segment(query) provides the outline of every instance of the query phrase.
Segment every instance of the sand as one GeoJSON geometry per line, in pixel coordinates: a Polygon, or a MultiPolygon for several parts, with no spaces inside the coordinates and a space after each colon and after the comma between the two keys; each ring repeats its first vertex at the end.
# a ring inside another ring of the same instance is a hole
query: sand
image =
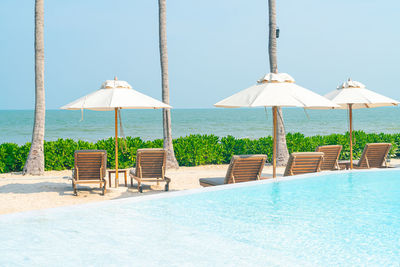
{"type": "MultiPolygon", "coordinates": [[[[133,187],[130,186],[130,179],[128,176],[128,187],[125,187],[123,175],[119,180],[119,187],[115,189],[114,182],[112,178],[112,187],[108,187],[107,192],[105,196],[100,195],[101,191],[95,185],[83,186],[79,186],[79,193],[77,197],[73,195],[70,177],[71,177],[71,170],[64,171],[47,171],[44,176],[39,177],[31,176],[24,176],[19,173],[10,173],[0,174],[0,214],[4,214],[32,210],[44,209],[90,202],[101,201],[130,197],[139,197],[144,195],[164,193],[164,184],[156,185],[146,185],[142,194],[138,193],[135,181],[133,187]]],[[[223,177],[225,176],[228,165],[204,165],[206,166],[188,167],[181,167],[177,170],[168,170],[166,175],[172,179],[170,186],[170,191],[182,190],[200,188],[199,178],[214,177],[223,177]]],[[[272,170],[271,166],[264,167],[262,176],[268,177],[272,176],[272,170]]],[[[400,167],[400,159],[392,159],[391,166],[396,167],[400,167]]],[[[278,168],[277,173],[281,175],[285,168],[278,168]]]]}

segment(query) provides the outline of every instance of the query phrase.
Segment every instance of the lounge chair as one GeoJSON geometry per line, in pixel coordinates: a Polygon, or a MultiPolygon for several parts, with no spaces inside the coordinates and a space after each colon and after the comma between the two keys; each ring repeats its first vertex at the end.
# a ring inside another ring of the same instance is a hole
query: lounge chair
{"type": "Polygon", "coordinates": [[[340,168],[338,162],[339,156],[342,149],[342,145],[328,145],[326,146],[318,146],[315,151],[318,152],[323,152],[324,154],[323,160],[320,167],[320,170],[324,171],[325,170],[339,170],[340,168]]]}
{"type": "Polygon", "coordinates": [[[74,168],[73,173],[72,184],[75,196],[77,196],[77,184],[87,184],[94,183],[99,185],[102,190],[102,195],[104,195],[106,191],[106,181],[105,177],[106,175],[107,153],[105,150],[79,150],[75,151],[74,158],[74,168]]]}
{"type": "Polygon", "coordinates": [[[319,172],[322,161],[324,156],[324,152],[295,152],[290,155],[284,174],[284,176],[289,176],[308,173],[319,172]]]}
{"type": "MultiPolygon", "coordinates": [[[[353,160],[353,168],[357,169],[380,168],[385,167],[389,167],[386,161],[386,159],[391,147],[391,143],[369,143],[365,145],[362,155],[359,160],[353,160]]],[[[346,169],[350,169],[350,161],[348,160],[346,161],[339,161],[339,165],[345,165],[346,169]]]]}
{"type": "Polygon", "coordinates": [[[129,174],[131,179],[131,186],[133,186],[133,179],[137,180],[138,186],[138,190],[141,194],[143,190],[142,186],[142,182],[157,182],[157,184],[160,182],[165,182],[165,191],[169,191],[169,184],[171,179],[165,176],[166,160],[166,152],[164,149],[152,148],[146,149],[138,149],[136,159],[136,168],[131,170],[129,174]]]}
{"type": "Polygon", "coordinates": [[[200,185],[204,187],[226,184],[244,182],[251,181],[260,180],[261,173],[267,159],[267,155],[234,155],[231,159],[227,172],[225,177],[207,178],[201,178],[199,181],[200,185]]]}

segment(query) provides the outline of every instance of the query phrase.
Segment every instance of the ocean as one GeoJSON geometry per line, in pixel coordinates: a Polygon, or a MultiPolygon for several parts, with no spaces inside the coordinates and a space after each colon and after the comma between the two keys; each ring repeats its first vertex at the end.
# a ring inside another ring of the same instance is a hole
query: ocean
{"type": "MultiPolygon", "coordinates": [[[[244,137],[253,139],[265,136],[272,135],[272,114],[271,109],[267,109],[267,114],[263,108],[245,109],[228,109],[211,108],[207,109],[172,109],[172,124],[173,138],[195,134],[213,134],[221,137],[231,135],[240,138],[244,137]]],[[[71,138],[75,140],[95,141],[114,136],[114,112],[94,111],[85,110],[82,117],[81,111],[53,110],[46,110],[46,125],[45,140],[49,141],[61,138],[71,138]]],[[[300,132],[307,136],[318,135],[325,135],[333,133],[345,133],[348,129],[348,110],[306,110],[295,108],[283,109],[286,132],[300,132]]],[[[384,107],[382,108],[353,110],[354,130],[362,130],[369,133],[400,133],[400,109],[396,107],[384,107]]],[[[125,136],[139,137],[145,140],[150,140],[162,138],[162,110],[122,110],[121,114],[124,132],[125,136]]],[[[31,141],[34,110],[0,110],[0,143],[10,142],[19,144],[23,144],[31,141]]]]}

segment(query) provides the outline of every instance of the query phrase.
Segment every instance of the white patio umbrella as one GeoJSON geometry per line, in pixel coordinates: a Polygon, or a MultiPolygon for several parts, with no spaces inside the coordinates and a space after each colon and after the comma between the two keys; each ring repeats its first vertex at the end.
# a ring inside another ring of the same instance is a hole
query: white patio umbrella
{"type": "MultiPolygon", "coordinates": [[[[379,94],[367,89],[364,84],[359,82],[348,79],[349,80],[338,86],[337,89],[324,96],[340,106],[334,109],[349,109],[349,124],[350,146],[350,168],[353,169],[353,140],[352,111],[353,109],[368,108],[380,107],[387,106],[395,106],[399,104],[399,102],[395,100],[379,94]]],[[[324,109],[321,107],[317,109],[324,109]]]]}
{"type": "Polygon", "coordinates": [[[272,107],[273,111],[273,177],[276,177],[276,133],[277,111],[277,107],[321,107],[328,108],[339,107],[329,100],[317,94],[294,83],[294,79],[289,75],[285,73],[269,73],[260,79],[257,84],[233,95],[215,104],[214,106],[227,108],[250,107],[272,107]]]}
{"type": "Polygon", "coordinates": [[[121,81],[116,78],[113,80],[106,80],[102,85],[100,89],[92,93],[78,99],[60,108],[62,109],[71,110],[81,110],[86,109],[98,111],[115,111],[115,141],[116,181],[118,181],[118,110],[125,109],[148,109],[171,108],[169,105],[141,93],[135,90],[125,81],[121,81]]]}

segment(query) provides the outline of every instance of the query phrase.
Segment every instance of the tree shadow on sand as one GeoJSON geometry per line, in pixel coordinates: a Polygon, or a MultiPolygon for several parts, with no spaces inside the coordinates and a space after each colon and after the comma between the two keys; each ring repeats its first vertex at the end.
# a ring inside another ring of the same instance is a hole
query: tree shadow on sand
{"type": "MultiPolygon", "coordinates": [[[[61,196],[73,196],[73,190],[71,182],[47,182],[29,183],[12,183],[0,186],[0,195],[5,194],[30,194],[52,192],[58,193],[61,196]]],[[[143,184],[143,193],[139,193],[137,190],[137,185],[134,184],[133,187],[128,185],[127,190],[118,192],[120,194],[108,199],[117,199],[131,197],[138,197],[147,195],[160,194],[165,192],[162,187],[151,187],[151,185],[143,184]]],[[[89,186],[83,185],[78,185],[78,198],[81,192],[83,196],[90,194],[100,195],[102,191],[99,187],[93,184],[89,186]]],[[[114,188],[107,187],[106,195],[111,192],[114,188]]],[[[123,188],[125,187],[122,183],[119,187],[123,188]]],[[[169,192],[175,191],[177,190],[169,190],[169,192]]]]}
{"type": "MultiPolygon", "coordinates": [[[[163,186],[157,187],[159,188],[146,184],[142,184],[143,189],[143,193],[139,193],[137,188],[137,184],[133,184],[133,186],[128,185],[127,191],[121,193],[120,195],[113,198],[111,199],[119,199],[131,197],[140,197],[142,196],[159,194],[168,193],[163,189],[164,187],[163,186]]],[[[171,189],[167,192],[169,192],[180,191],[171,189]]],[[[121,185],[119,186],[123,186],[125,185],[121,185]]]]}
{"type": "MultiPolygon", "coordinates": [[[[17,183],[7,184],[0,187],[0,194],[6,194],[10,193],[19,194],[30,194],[46,192],[55,192],[62,196],[67,195],[73,195],[72,185],[67,183],[55,182],[41,182],[37,183],[26,183],[28,184],[21,183],[17,183]]],[[[100,194],[101,190],[100,188],[85,186],[79,186],[77,191],[83,191],[88,192],[91,194],[100,194]]]]}

